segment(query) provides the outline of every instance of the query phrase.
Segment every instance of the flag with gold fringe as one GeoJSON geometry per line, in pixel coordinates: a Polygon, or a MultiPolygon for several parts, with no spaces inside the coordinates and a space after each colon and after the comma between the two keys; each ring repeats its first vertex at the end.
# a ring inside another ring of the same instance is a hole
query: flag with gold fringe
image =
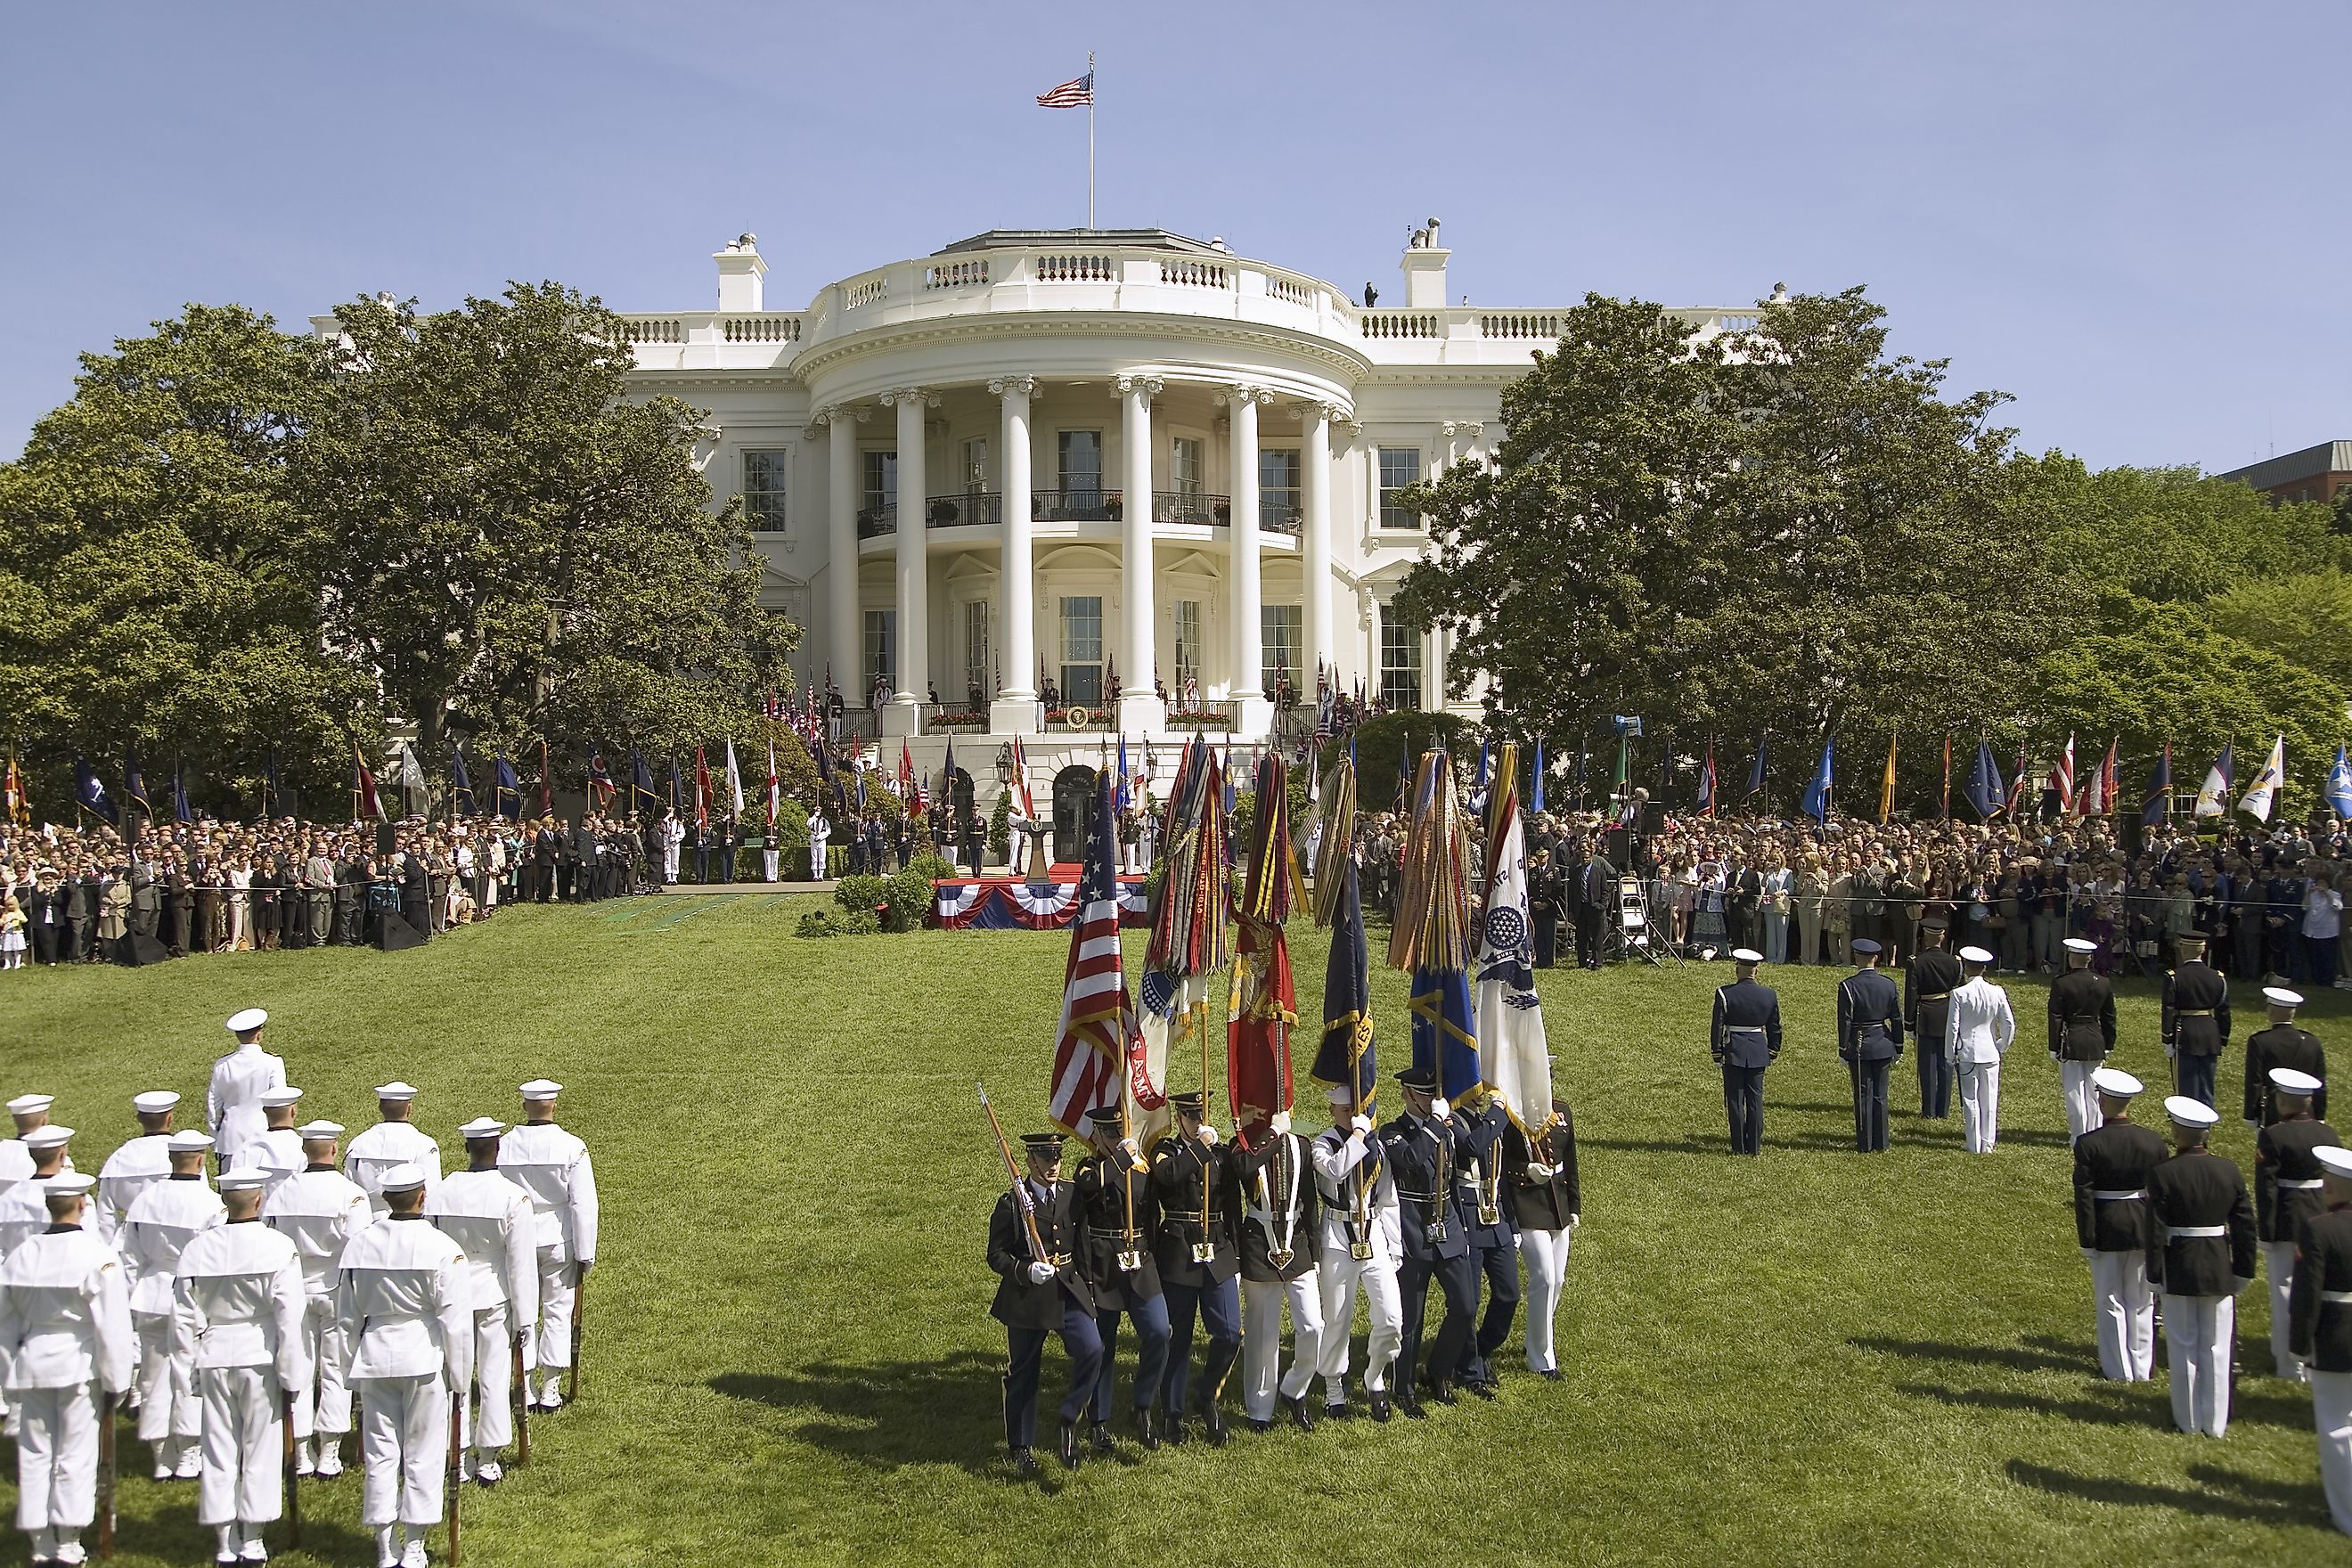
{"type": "Polygon", "coordinates": [[[1475,971],[1475,1017],[1477,1058],[1486,1082],[1523,1131],[1534,1135],[1550,1121],[1552,1101],[1549,1048],[1541,1007],[1535,990],[1525,836],[1516,792],[1517,746],[1506,742],[1486,816],[1486,889],[1475,971]]]}
{"type": "Polygon", "coordinates": [[[1272,1113],[1291,1109],[1293,1094],[1289,1038],[1297,1021],[1297,1002],[1283,922],[1306,899],[1292,847],[1288,816],[1286,767],[1279,753],[1270,750],[1257,761],[1246,870],[1235,919],[1237,929],[1229,995],[1228,1042],[1228,1092],[1237,1133],[1246,1144],[1255,1147],[1272,1113]]]}
{"type": "Polygon", "coordinates": [[[1412,1067],[1435,1071],[1440,1094],[1452,1100],[1481,1082],[1467,973],[1470,939],[1467,828],[1446,752],[1433,750],[1422,755],[1412,795],[1412,815],[1402,858],[1389,963],[1412,975],[1411,1005],[1412,1067]]]}
{"type": "Polygon", "coordinates": [[[1165,873],[1150,918],[1150,932],[1139,992],[1143,1058],[1129,1073],[1130,1134],[1148,1144],[1163,1133],[1171,1121],[1165,1104],[1170,1060],[1199,1057],[1204,1095],[1210,1075],[1211,1040],[1219,1030],[1210,1003],[1215,976],[1229,962],[1230,949],[1225,922],[1230,893],[1230,860],[1220,772],[1215,755],[1197,733],[1179,766],[1164,818],[1165,873]]]}

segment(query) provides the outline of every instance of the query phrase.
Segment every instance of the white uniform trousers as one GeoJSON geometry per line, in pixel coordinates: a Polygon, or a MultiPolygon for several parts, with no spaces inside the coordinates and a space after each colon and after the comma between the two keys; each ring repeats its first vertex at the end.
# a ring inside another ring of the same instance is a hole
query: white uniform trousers
{"type": "Polygon", "coordinates": [[[1356,1260],[1346,1249],[1323,1248],[1318,1255],[1323,1332],[1314,1371],[1326,1381],[1326,1405],[1344,1404],[1355,1303],[1360,1287],[1370,1322],[1363,1384],[1368,1395],[1387,1393],[1390,1373],[1402,1343],[1402,1312],[1396,1262],[1387,1258],[1356,1260]]]}
{"type": "Polygon", "coordinates": [[[1277,1387],[1283,1399],[1298,1398],[1308,1390],[1319,1364],[1324,1324],[1319,1279],[1315,1269],[1289,1282],[1242,1279],[1244,1309],[1244,1407],[1245,1415],[1255,1421],[1273,1418],[1277,1387]],[[1292,1365],[1286,1373],[1280,1373],[1281,1308],[1286,1298],[1290,1310],[1294,1338],[1292,1365]]]}
{"type": "Polygon", "coordinates": [[[2104,1120],[2092,1082],[2092,1076],[2104,1063],[2098,1060],[2082,1061],[2063,1058],[2061,1062],[2062,1089],[2070,1140],[2076,1139],[2103,1124],[2104,1120]]]}
{"type": "Polygon", "coordinates": [[[2154,1375],[2155,1292],[2147,1275],[2145,1251],[2096,1251],[2087,1254],[2097,1316],[2096,1335],[2102,1376],[2114,1380],[2147,1381],[2154,1375]]]}
{"type": "Polygon", "coordinates": [[[571,1336],[575,1289],[575,1268],[571,1261],[556,1261],[557,1247],[541,1247],[538,1252],[540,1319],[527,1352],[532,1365],[543,1373],[567,1370],[572,1364],[571,1336]]]}
{"type": "Polygon", "coordinates": [[[278,1520],[282,1510],[283,1438],[280,1390],[274,1369],[268,1366],[199,1369],[195,1374],[203,1414],[202,1455],[196,1520],[203,1525],[262,1524],[278,1520]]]}
{"type": "Polygon", "coordinates": [[[1525,1313],[1525,1360],[1529,1371],[1538,1373],[1552,1371],[1558,1366],[1553,1344],[1554,1322],[1574,1233],[1571,1229],[1549,1230],[1529,1228],[1518,1232],[1519,1252],[1526,1265],[1525,1313]]]}
{"type": "Polygon", "coordinates": [[[1999,1061],[1973,1062],[1963,1061],[1956,1064],[1958,1094],[1961,1101],[1964,1135],[1968,1152],[1979,1153],[1990,1152],[1996,1143],[1999,1089],[2000,1065],[1999,1061]]]}
{"type": "Polygon", "coordinates": [[[30,1389],[15,1394],[20,1416],[16,1436],[19,1489],[16,1522],[26,1531],[87,1528],[94,1519],[99,1442],[98,1394],[94,1383],[66,1387],[30,1389]]]}
{"type": "Polygon", "coordinates": [[[319,1434],[336,1438],[352,1429],[352,1398],[345,1375],[344,1333],[340,1324],[333,1295],[312,1295],[306,1298],[303,1329],[310,1364],[315,1369],[315,1387],[298,1391],[293,1404],[293,1429],[297,1441],[308,1441],[319,1434]]]}
{"type": "Polygon", "coordinates": [[[462,1425],[472,1448],[493,1455],[512,1441],[512,1409],[513,1336],[509,1325],[509,1303],[500,1302],[475,1310],[474,1387],[460,1395],[464,1411],[462,1425]]]}
{"type": "Polygon", "coordinates": [[[2162,1306],[2169,1373],[2171,1403],[2177,1426],[2185,1433],[2201,1433],[2220,1438],[2226,1431],[2229,1415],[2230,1383],[2235,1300],[2232,1296],[2187,1296],[2166,1293],[2162,1306]]]}
{"type": "Polygon", "coordinates": [[[202,1410],[194,1391],[192,1360],[173,1353],[173,1321],[169,1314],[133,1313],[139,1357],[135,1385],[139,1400],[137,1437],[152,1444],[168,1437],[192,1440],[201,1435],[202,1410]]]}
{"type": "Polygon", "coordinates": [[[2338,1531],[2352,1536],[2352,1373],[2331,1373],[2312,1369],[2309,1373],[2323,1490],[2333,1522],[2338,1531]]]}
{"type": "Polygon", "coordinates": [[[2270,1340],[2276,1376],[2300,1382],[2305,1377],[2305,1364],[2290,1348],[2291,1319],[2289,1300],[2297,1252],[2296,1244],[2291,1241],[2261,1243],[2270,1300],[2270,1340]]]}
{"type": "Polygon", "coordinates": [[[415,1530],[430,1527],[442,1518],[449,1438],[449,1393],[442,1377],[436,1374],[359,1380],[355,1387],[359,1406],[362,1458],[363,1464],[362,1521],[373,1529],[401,1522],[415,1530]]]}

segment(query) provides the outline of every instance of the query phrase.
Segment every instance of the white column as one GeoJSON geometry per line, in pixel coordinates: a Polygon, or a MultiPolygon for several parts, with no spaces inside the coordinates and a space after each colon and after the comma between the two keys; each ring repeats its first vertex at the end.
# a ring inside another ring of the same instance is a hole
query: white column
{"type": "Polygon", "coordinates": [[[895,700],[882,717],[886,734],[908,736],[920,732],[921,705],[929,700],[927,524],[926,521],[925,414],[938,400],[921,387],[886,391],[881,401],[895,405],[898,416],[897,489],[895,548],[898,670],[895,700]]]}
{"type": "Polygon", "coordinates": [[[870,694],[861,671],[862,617],[859,598],[860,555],[856,523],[859,488],[856,428],[865,413],[839,405],[818,410],[818,416],[829,428],[829,517],[828,615],[830,622],[829,657],[835,683],[850,707],[863,707],[870,694]]]}
{"type": "MultiPolygon", "coordinates": [[[[1328,668],[1337,680],[1336,637],[1332,616],[1330,512],[1331,466],[1329,441],[1331,405],[1315,402],[1302,408],[1302,637],[1305,658],[1316,668],[1328,668]]],[[[1312,668],[1293,673],[1306,699],[1311,700],[1315,693],[1312,668]]]]}
{"type": "Polygon", "coordinates": [[[1231,412],[1229,448],[1231,460],[1229,601],[1233,620],[1228,693],[1238,734],[1251,738],[1263,737],[1271,727],[1271,706],[1262,689],[1263,640],[1261,577],[1258,411],[1270,395],[1262,389],[1244,385],[1228,390],[1223,395],[1231,412]]]}
{"type": "Polygon", "coordinates": [[[1038,733],[1041,717],[1034,675],[1037,666],[1034,635],[1030,400],[1035,379],[1024,376],[993,379],[987,384],[1001,399],[1001,482],[1003,514],[999,604],[1003,660],[1002,686],[991,708],[990,727],[992,733],[1038,733]]]}
{"type": "Polygon", "coordinates": [[[1155,598],[1153,549],[1151,399],[1165,388],[1160,377],[1122,374],[1115,382],[1123,405],[1123,579],[1122,633],[1118,669],[1123,690],[1118,722],[1122,731],[1141,734],[1156,733],[1166,728],[1166,711],[1155,690],[1155,598]]]}

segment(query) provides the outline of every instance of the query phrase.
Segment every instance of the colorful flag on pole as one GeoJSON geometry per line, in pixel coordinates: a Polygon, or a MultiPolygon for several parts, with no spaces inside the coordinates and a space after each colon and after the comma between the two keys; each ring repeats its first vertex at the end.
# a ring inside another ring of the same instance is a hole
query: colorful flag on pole
{"type": "Polygon", "coordinates": [[[543,738],[541,743],[541,761],[540,803],[540,816],[543,819],[551,819],[554,816],[551,791],[551,773],[548,744],[543,738]]]}
{"type": "Polygon", "coordinates": [[[2232,750],[2231,742],[2225,742],[2198,794],[2193,811],[2193,818],[2200,820],[2226,816],[2233,780],[2232,750]]]}
{"type": "Polygon", "coordinates": [[[1203,738],[1195,733],[1171,792],[1164,838],[1169,853],[1139,988],[1139,1052],[1129,1073],[1131,1134],[1155,1139],[1167,1124],[1164,1096],[1171,1058],[1206,1062],[1211,1034],[1210,996],[1216,972],[1226,965],[1229,949],[1225,922],[1230,883],[1229,845],[1217,760],[1203,738]]]}
{"type": "Polygon", "coordinates": [[[2352,760],[2348,760],[2345,745],[2339,742],[2338,752],[2327,776],[2324,794],[2332,812],[2340,820],[2352,817],[2352,760]]]}
{"type": "Polygon", "coordinates": [[[1353,1081],[1360,1113],[1373,1115],[1377,1084],[1375,1038],[1369,984],[1369,962],[1357,868],[1352,856],[1338,856],[1334,921],[1327,970],[1322,1033],[1310,1077],[1328,1087],[1345,1087],[1353,1081]]]}
{"type": "Polygon", "coordinates": [[[1058,109],[1087,106],[1093,104],[1094,75],[1091,68],[1086,74],[1054,87],[1036,96],[1037,106],[1058,109]]]}
{"type": "Polygon", "coordinates": [[[109,794],[91,764],[84,757],[77,756],[74,763],[76,799],[81,807],[111,825],[120,825],[121,811],[113,797],[109,794]]]}
{"type": "Polygon", "coordinates": [[[1715,758],[1711,740],[1707,746],[1698,782],[1695,807],[1695,814],[1701,818],[1712,818],[1717,813],[1717,780],[1715,758]]]}
{"type": "Polygon", "coordinates": [[[1423,759],[1412,795],[1413,812],[1400,868],[1400,879],[1389,963],[1412,974],[1410,1010],[1413,1067],[1436,1073],[1440,1095],[1454,1099],[1481,1081],[1467,973],[1474,936],[1469,919],[1467,826],[1458,804],[1450,760],[1443,751],[1432,751],[1423,759]]]}
{"type": "Polygon", "coordinates": [[[352,784],[355,805],[354,820],[372,819],[379,821],[386,820],[386,815],[373,773],[366,765],[362,752],[355,741],[352,784]]]}
{"type": "Polygon", "coordinates": [[[1952,736],[1948,731],[1943,742],[1942,767],[1942,782],[1940,796],[1940,810],[1943,819],[1949,820],[1951,816],[1951,785],[1952,736]]]}
{"type": "Polygon", "coordinates": [[[2024,814],[2026,795],[2029,787],[2027,752],[2025,745],[2021,742],[2016,759],[2015,768],[2010,782],[2010,791],[2003,806],[2012,820],[2020,819],[2024,814]]]}
{"type": "Polygon", "coordinates": [[[592,746],[589,750],[587,766],[587,786],[591,804],[599,811],[609,805],[617,792],[603,760],[600,749],[592,746]]]}
{"type": "Polygon", "coordinates": [[[730,735],[725,742],[725,774],[730,795],[731,815],[740,821],[744,808],[744,798],[741,778],[730,735]]]}
{"type": "Polygon", "coordinates": [[[2046,786],[2056,794],[2059,813],[2062,816],[2074,814],[2076,778],[2074,747],[2074,737],[2072,732],[2048,779],[2046,786]]]}
{"type": "Polygon", "coordinates": [[[2119,736],[2113,739],[2101,762],[2077,796],[2078,812],[2084,817],[2112,816],[2117,807],[2119,788],[2119,736]]]}
{"type": "Polygon", "coordinates": [[[706,748],[698,745],[695,794],[695,814],[698,826],[708,827],[711,800],[711,782],[708,766],[706,748]]]}
{"type": "Polygon", "coordinates": [[[1878,819],[1883,825],[1891,819],[1895,789],[1897,753],[1897,736],[1891,732],[1888,751],[1884,771],[1878,819]]]}
{"type": "Polygon", "coordinates": [[[1546,782],[1547,763],[1545,741],[1541,738],[1538,739],[1532,773],[1531,810],[1539,815],[1546,813],[1546,782]]]}
{"type": "Polygon", "coordinates": [[[1013,784],[1024,817],[1034,822],[1037,816],[1029,782],[1025,752],[1021,736],[1015,734],[1011,742],[1013,779],[1013,784]]]}
{"type": "Polygon", "coordinates": [[[1980,741],[1964,793],[1968,805],[1983,819],[1988,820],[2001,809],[2007,795],[2007,786],[1988,742],[1980,741]]]}
{"type": "Polygon", "coordinates": [[[1801,806],[1802,813],[1825,825],[1832,792],[1833,772],[1833,737],[1825,736],[1822,754],[1815,772],[1803,795],[1801,806]]]}
{"type": "Polygon", "coordinates": [[[155,814],[145,795],[142,775],[136,758],[135,749],[126,747],[124,798],[130,805],[136,807],[141,815],[152,820],[155,814]]]}
{"type": "Polygon", "coordinates": [[[1553,1114],[1548,1040],[1539,1000],[1535,990],[1525,836],[1516,793],[1517,748],[1507,742],[1502,749],[1501,769],[1488,809],[1486,837],[1486,884],[1479,954],[1475,963],[1475,1028],[1477,1056],[1485,1082],[1500,1097],[1511,1119],[1530,1135],[1547,1123],[1553,1114]]]}
{"type": "Polygon", "coordinates": [[[779,819],[781,805],[780,778],[773,738],[772,733],[767,742],[768,763],[766,788],[766,818],[768,827],[772,834],[779,819]]]}
{"type": "Polygon", "coordinates": [[[7,762],[5,778],[5,805],[7,821],[22,825],[29,825],[31,816],[24,776],[16,756],[12,753],[7,762]]]}
{"type": "Polygon", "coordinates": [[[2169,821],[2172,806],[2173,778],[2170,749],[2168,741],[2163,745],[2147,795],[2144,801],[2141,821],[2145,826],[2169,821]]]}
{"type": "Polygon", "coordinates": [[[194,823],[194,816],[186,794],[184,762],[175,752],[172,779],[173,816],[174,821],[181,824],[194,823]]]}
{"type": "Polygon", "coordinates": [[[1252,823],[1246,873],[1239,907],[1228,1010],[1228,1097],[1237,1131],[1246,1144],[1256,1145],[1272,1113],[1291,1109],[1293,1091],[1289,1038],[1297,1021],[1297,1002],[1283,923],[1305,895],[1292,850],[1285,763],[1277,752],[1269,752],[1257,764],[1254,789],[1260,806],[1252,823]]]}
{"type": "Polygon", "coordinates": [[[1749,799],[1762,792],[1765,786],[1767,762],[1767,738],[1759,735],[1742,800],[1749,799]]]}
{"type": "Polygon", "coordinates": [[[1121,965],[1116,857],[1117,834],[1110,779],[1098,777],[1088,802],[1082,871],[1066,972],[1065,991],[1050,1079],[1048,1120],[1066,1134],[1078,1132],[1088,1110],[1123,1098],[1122,1080],[1141,1049],[1137,1015],[1127,988],[1121,965]]]}
{"type": "Polygon", "coordinates": [[[465,761],[462,741],[453,741],[452,805],[460,816],[468,816],[475,815],[476,805],[468,771],[465,761]]]}
{"type": "Polygon", "coordinates": [[[2277,794],[2284,783],[2284,737],[2282,733],[2277,738],[2269,757],[2239,802],[2239,809],[2263,822],[2269,821],[2274,806],[2277,794]]]}
{"type": "Polygon", "coordinates": [[[638,746],[633,745],[631,749],[632,774],[632,811],[649,810],[659,803],[649,764],[638,746]]]}

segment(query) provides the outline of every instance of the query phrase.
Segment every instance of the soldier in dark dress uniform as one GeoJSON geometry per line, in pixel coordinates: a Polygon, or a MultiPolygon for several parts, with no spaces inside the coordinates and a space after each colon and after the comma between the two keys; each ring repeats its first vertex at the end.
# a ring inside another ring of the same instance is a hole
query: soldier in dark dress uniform
{"type": "Polygon", "coordinates": [[[1759,1155],[1763,1126],[1764,1073],[1781,1049],[1782,1038],[1777,993],[1755,978],[1763,956],[1750,948],[1734,950],[1735,982],[1717,989],[1710,1031],[1710,1052],[1721,1071],[1732,1152],[1759,1155]]]}
{"type": "Polygon", "coordinates": [[[1919,950],[1906,967],[1903,1017],[1911,1037],[1916,1042],[1922,1118],[1942,1120],[1949,1117],[1954,1080],[1953,1064],[1940,1046],[1948,1035],[1949,994],[1962,982],[1962,969],[1957,957],[1946,949],[1948,921],[1932,914],[1921,921],[1918,929],[1919,950]]]}
{"type": "Polygon", "coordinates": [[[2231,1026],[2227,981],[2203,962],[2204,937],[2191,931],[2178,938],[2178,962],[2166,977],[2162,995],[2162,1035],[2168,1057],[2175,1062],[2178,1093],[2210,1107],[2214,1101],[2219,1057],[2226,1047],[2231,1026]]]}
{"type": "Polygon", "coordinates": [[[2154,1375],[2155,1289],[2148,1269],[2151,1242],[2146,1185],[2148,1173],[2170,1154],[2163,1136],[2129,1120],[2130,1100],[2144,1089],[2137,1078],[2103,1066],[2092,1075],[2104,1121],[2074,1142],[2074,1189],[2079,1243],[2090,1269],[2097,1314],[2097,1344],[2103,1377],[2123,1381],[2147,1381],[2154,1375]]]}
{"type": "Polygon", "coordinates": [[[2325,1146],[2315,1152],[2323,1173],[2322,1208],[2304,1224],[2299,1262],[2289,1305],[2291,1350],[2308,1368],[2323,1487],[2332,1520],[2339,1531],[2352,1535],[2352,1151],[2325,1146]]]}
{"type": "Polygon", "coordinates": [[[2258,1236],[2267,1274],[2271,1302],[2271,1341],[2276,1376],[2304,1382],[2305,1369],[2289,1346],[2290,1291],[2297,1263],[2297,1246],[2304,1226],[2320,1212],[2322,1174],[2315,1150],[2342,1145],[2336,1131],[2313,1112],[2314,1097],[2321,1086],[2317,1079],[2294,1068],[2273,1068],[2269,1086],[2280,1117],[2259,1132],[2254,1185],[2258,1236]]]}
{"type": "Polygon", "coordinates": [[[1102,1357],[1089,1408],[1090,1441],[1106,1454],[1114,1448],[1109,1425],[1114,1405],[1118,1341],[1121,1314],[1135,1327],[1139,1350],[1131,1403],[1144,1447],[1159,1447],[1154,1420],[1170,1342],[1168,1312],[1153,1250],[1158,1215],[1149,1169],[1133,1140],[1122,1136],[1120,1107],[1109,1104],[1088,1112],[1093,1154],[1080,1163],[1074,1182],[1084,1223],[1087,1276],[1094,1281],[1102,1357]]]}
{"type": "Polygon", "coordinates": [[[2273,1068],[2289,1067],[2318,1079],[2321,1085],[2313,1097],[2312,1114],[2324,1119],[2326,1113],[2326,1060],[2324,1048],[2316,1037],[2295,1023],[2295,1012],[2305,1000],[2299,993],[2276,985],[2263,990],[2269,1018],[2268,1026],[2247,1037],[2243,1117],[2250,1127],[2265,1127],[2280,1120],[2268,1077],[2273,1068]]]}
{"type": "Polygon", "coordinates": [[[1893,980],[1875,968],[1882,947],[1876,941],[1865,938],[1853,941],[1849,947],[1863,967],[1839,984],[1837,1017],[1840,1058],[1849,1065],[1853,1081],[1857,1149],[1862,1152],[1884,1152],[1888,1145],[1889,1081],[1893,1062],[1900,1056],[1904,1036],[1902,997],[1893,980]]]}
{"type": "Polygon", "coordinates": [[[2070,1136],[2078,1139],[2099,1123],[2099,1110],[2091,1079],[2116,1043],[2116,1008],[2111,983],[2088,966],[2098,946],[2085,939],[2070,937],[2063,941],[2067,971],[2053,982],[2048,992],[2049,1051],[2062,1069],[2062,1086],[2070,1136]]]}
{"type": "Polygon", "coordinates": [[[1396,1405],[1413,1419],[1426,1416],[1417,1395],[1417,1372],[1429,1288],[1434,1279],[1444,1295],[1445,1310],[1428,1360],[1430,1388],[1437,1404],[1454,1404],[1450,1377],[1471,1337],[1475,1301],[1475,1278],[1467,1233],[1454,1197],[1462,1161],[1457,1130],[1437,1097],[1434,1070],[1421,1068],[1396,1075],[1404,1090],[1405,1111],[1381,1129],[1382,1153],[1398,1196],[1404,1253],[1399,1279],[1403,1312],[1402,1342],[1397,1363],[1396,1405]]]}
{"type": "Polygon", "coordinates": [[[1071,1364],[1068,1388],[1060,1405],[1059,1454],[1064,1467],[1076,1469],[1079,1460],[1076,1426],[1099,1374],[1105,1353],[1097,1330],[1095,1292],[1087,1274],[1074,1187],[1061,1180],[1062,1137],[1055,1132],[1025,1136],[1027,1167],[1021,1192],[1001,1195],[990,1220],[987,1265],[1001,1279],[990,1312],[1007,1328],[1009,1363],[1003,1378],[1005,1430],[1013,1462],[1024,1472],[1034,1473],[1034,1445],[1037,1398],[1044,1348],[1049,1335],[1059,1334],[1071,1364]],[[1025,1215],[1034,1215],[1034,1237],[1025,1215]]]}
{"type": "Polygon", "coordinates": [[[1202,1094],[1183,1093],[1170,1097],[1176,1114],[1176,1135],[1162,1140],[1154,1150],[1151,1179],[1160,1222],[1153,1247],[1167,1305],[1171,1335],[1161,1394],[1161,1435],[1170,1444],[1183,1444],[1192,1341],[1196,1317],[1208,1334],[1198,1406],[1208,1441],[1222,1447],[1228,1436],[1218,1397],[1242,1344],[1242,1320],[1238,1289],[1240,1191],[1234,1150],[1220,1142],[1215,1127],[1204,1123],[1202,1094]]]}
{"type": "Polygon", "coordinates": [[[1455,1368],[1455,1381],[1482,1399],[1494,1400],[1497,1384],[1492,1359],[1507,1339],[1521,1301],[1517,1231],[1507,1188],[1505,1137],[1513,1125],[1506,1108],[1490,1095],[1479,1108],[1457,1110],[1455,1118],[1460,1126],[1462,1162],[1457,1176],[1457,1196],[1471,1244],[1474,1281],[1484,1279],[1486,1302],[1471,1342],[1465,1348],[1455,1368]]]}
{"type": "Polygon", "coordinates": [[[2164,1327],[2173,1415],[2180,1431],[2221,1436],[2228,1426],[2236,1295],[2252,1281],[2256,1267],[2256,1232],[2252,1201],[2238,1166],[2207,1148],[2207,1138],[2219,1115],[2201,1101],[2176,1094],[2164,1103],[2174,1130],[2175,1154],[2150,1171],[2147,1186],[2152,1231],[2151,1275],[2162,1281],[2164,1327]]]}

